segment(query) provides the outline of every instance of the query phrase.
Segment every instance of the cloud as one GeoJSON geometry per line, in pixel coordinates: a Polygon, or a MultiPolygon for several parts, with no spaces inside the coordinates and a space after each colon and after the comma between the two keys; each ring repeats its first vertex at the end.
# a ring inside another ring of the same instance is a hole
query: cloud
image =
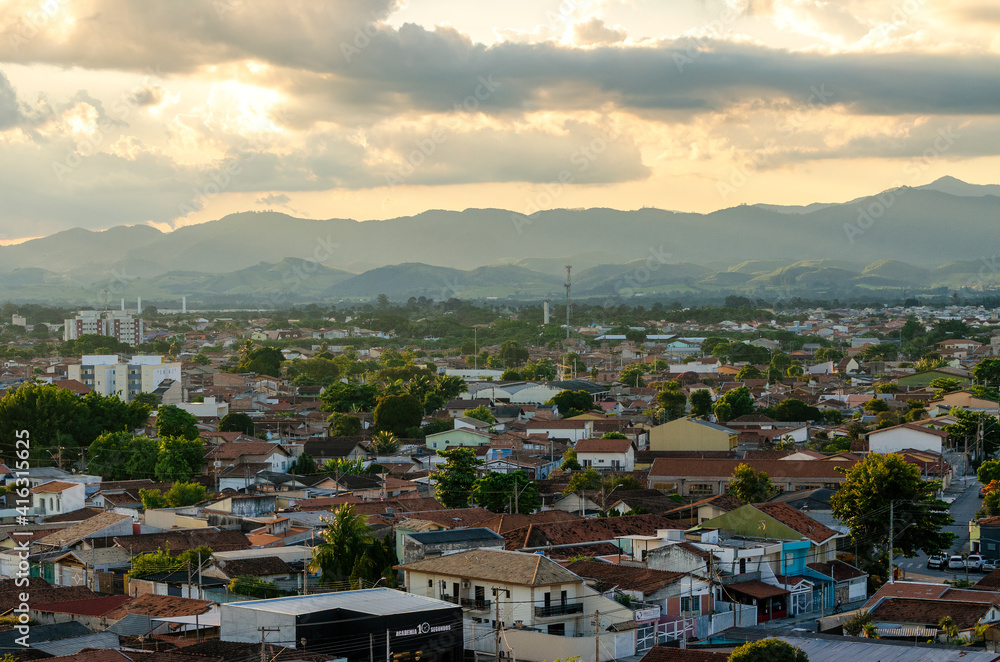
{"type": "Polygon", "coordinates": [[[607,27],[602,19],[595,17],[584,23],[578,23],[573,26],[574,34],[574,42],[581,45],[607,44],[620,42],[626,39],[627,33],[621,29],[607,27]]]}
{"type": "Polygon", "coordinates": [[[13,127],[19,124],[23,118],[16,92],[7,77],[0,71],[0,131],[13,127]]]}
{"type": "Polygon", "coordinates": [[[262,205],[268,205],[285,206],[292,200],[287,194],[272,194],[274,193],[259,197],[255,200],[255,204],[262,205]]]}

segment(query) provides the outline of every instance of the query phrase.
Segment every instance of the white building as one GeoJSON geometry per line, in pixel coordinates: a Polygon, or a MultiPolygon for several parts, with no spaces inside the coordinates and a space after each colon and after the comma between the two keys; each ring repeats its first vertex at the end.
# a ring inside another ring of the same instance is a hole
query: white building
{"type": "Polygon", "coordinates": [[[51,481],[31,489],[32,498],[33,514],[40,517],[52,516],[75,511],[85,507],[85,488],[84,484],[58,481],[51,481]]]}
{"type": "Polygon", "coordinates": [[[948,438],[948,433],[944,431],[908,423],[892,427],[874,431],[868,434],[869,451],[882,454],[895,453],[907,450],[926,451],[941,454],[948,438]]]}
{"type": "Polygon", "coordinates": [[[591,467],[599,471],[635,471],[635,447],[630,439],[612,439],[598,438],[596,439],[583,439],[577,442],[574,448],[579,462],[584,468],[591,467]]]}
{"type": "Polygon", "coordinates": [[[63,341],[75,340],[85,335],[96,335],[113,337],[120,342],[135,346],[141,343],[143,338],[143,320],[124,311],[101,311],[88,310],[82,311],[74,318],[65,320],[63,330],[63,341]]]}
{"type": "Polygon", "coordinates": [[[101,395],[108,396],[118,394],[123,401],[130,401],[138,393],[152,393],[166,380],[181,381],[181,362],[165,362],[162,355],[136,355],[123,363],[118,355],[84,355],[81,364],[68,366],[68,379],[80,381],[101,395]]]}

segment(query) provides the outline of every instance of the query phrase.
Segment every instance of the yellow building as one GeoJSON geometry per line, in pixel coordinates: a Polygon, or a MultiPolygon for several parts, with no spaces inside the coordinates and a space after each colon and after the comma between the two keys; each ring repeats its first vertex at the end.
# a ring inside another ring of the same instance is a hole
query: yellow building
{"type": "Polygon", "coordinates": [[[649,451],[728,451],[736,447],[738,433],[734,430],[704,420],[693,418],[679,418],[650,429],[649,451]]]}

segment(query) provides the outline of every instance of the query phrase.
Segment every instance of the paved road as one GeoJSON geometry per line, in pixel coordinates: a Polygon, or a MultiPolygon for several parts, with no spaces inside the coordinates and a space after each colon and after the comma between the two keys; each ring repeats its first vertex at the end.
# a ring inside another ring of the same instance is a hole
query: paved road
{"type": "MultiPolygon", "coordinates": [[[[949,553],[954,554],[966,554],[969,550],[969,536],[968,523],[974,516],[981,506],[981,500],[978,496],[978,492],[982,485],[970,475],[968,485],[963,491],[962,481],[957,480],[946,495],[956,497],[950,509],[950,513],[956,522],[946,529],[956,534],[957,538],[949,553]]],[[[913,559],[897,558],[897,564],[903,569],[908,579],[923,581],[939,582],[948,579],[965,579],[965,572],[957,570],[942,570],[928,569],[926,565],[927,556],[919,552],[913,559]]],[[[974,582],[983,575],[976,572],[969,572],[969,579],[974,582]]]]}

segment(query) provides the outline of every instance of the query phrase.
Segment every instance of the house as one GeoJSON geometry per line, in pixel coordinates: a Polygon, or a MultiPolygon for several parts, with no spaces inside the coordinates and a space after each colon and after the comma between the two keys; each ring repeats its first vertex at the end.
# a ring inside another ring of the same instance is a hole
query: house
{"type": "Polygon", "coordinates": [[[493,439],[493,435],[484,431],[468,428],[457,428],[452,430],[426,435],[426,449],[437,451],[455,447],[471,447],[488,446],[493,439]]]}
{"type": "Polygon", "coordinates": [[[746,505],[707,521],[700,527],[722,529],[743,537],[805,543],[800,545],[785,544],[780,567],[774,569],[776,574],[788,574],[791,569],[800,570],[805,567],[806,561],[818,563],[836,560],[836,540],[844,536],[784,503],[776,502],[766,502],[746,505]]]}
{"type": "Polygon", "coordinates": [[[450,418],[457,418],[466,416],[467,411],[475,408],[481,406],[488,408],[493,407],[493,401],[488,398],[476,398],[472,399],[458,399],[449,401],[445,406],[450,418]]]}
{"type": "Polygon", "coordinates": [[[83,484],[75,482],[50,481],[34,487],[30,491],[32,498],[33,514],[44,519],[47,515],[58,515],[74,511],[85,507],[86,489],[83,484]]]}
{"type": "Polygon", "coordinates": [[[653,451],[728,451],[734,449],[737,444],[738,433],[732,429],[703,420],[694,418],[680,418],[651,428],[649,436],[649,449],[653,451]]]}
{"type": "MultiPolygon", "coordinates": [[[[467,619],[491,620],[497,612],[505,628],[531,629],[560,637],[575,637],[587,633],[594,634],[588,616],[598,609],[611,623],[630,619],[633,612],[587,586],[580,577],[547,557],[540,555],[490,549],[478,549],[396,566],[404,575],[406,590],[411,593],[461,605],[467,619]]],[[[529,654],[526,650],[517,654],[522,659],[529,654]]]]}
{"type": "Polygon", "coordinates": [[[960,639],[971,641],[976,638],[976,625],[1000,622],[1000,607],[988,601],[976,602],[914,598],[891,597],[882,599],[868,611],[878,631],[906,628],[921,627],[936,633],[938,637],[947,636],[937,629],[942,617],[949,616],[954,620],[960,639]]]}
{"type": "Polygon", "coordinates": [[[865,599],[867,595],[867,583],[868,575],[854,566],[839,560],[833,560],[820,563],[807,563],[807,567],[830,578],[835,582],[834,599],[842,604],[846,604],[865,599]]]}
{"type": "Polygon", "coordinates": [[[971,372],[956,368],[938,368],[932,370],[916,373],[915,374],[902,376],[897,379],[897,384],[902,387],[913,389],[927,388],[931,382],[937,379],[953,379],[957,380],[964,386],[971,385],[973,381],[971,372]]]}
{"type": "Polygon", "coordinates": [[[949,434],[945,431],[910,423],[905,423],[900,425],[873,431],[866,435],[869,451],[878,454],[897,453],[906,450],[927,451],[940,455],[948,445],[949,434]]]}
{"type": "Polygon", "coordinates": [[[306,439],[303,449],[303,453],[308,454],[315,460],[317,464],[321,464],[327,460],[332,459],[352,460],[365,458],[369,456],[361,444],[362,437],[327,437],[320,439],[306,439]]]}
{"type": "Polygon", "coordinates": [[[583,439],[577,442],[574,448],[579,462],[584,468],[591,467],[600,471],[635,471],[635,447],[631,439],[611,439],[599,438],[597,439],[583,439]]]}
{"type": "Polygon", "coordinates": [[[756,471],[764,471],[769,477],[774,487],[780,491],[792,491],[822,487],[836,490],[846,477],[838,468],[850,469],[858,460],[832,461],[794,461],[788,460],[669,458],[658,457],[654,461],[648,476],[648,487],[670,493],[676,493],[681,495],[702,497],[726,493],[734,470],[739,464],[747,464],[756,471]]]}
{"type": "Polygon", "coordinates": [[[284,472],[293,461],[289,452],[281,444],[263,441],[221,443],[211,448],[205,455],[204,468],[205,473],[210,474],[231,466],[254,465],[266,465],[270,471],[279,472],[284,472]]]}
{"type": "Polygon", "coordinates": [[[475,549],[486,548],[503,550],[505,545],[505,538],[487,528],[475,528],[431,531],[415,533],[408,533],[403,535],[402,560],[404,564],[422,560],[426,558],[433,558],[475,549]]]}
{"type": "Polygon", "coordinates": [[[214,558],[201,574],[206,577],[215,577],[228,580],[239,577],[254,577],[266,581],[286,580],[295,575],[295,570],[284,560],[276,556],[259,556],[257,557],[224,559],[214,558]]]}

